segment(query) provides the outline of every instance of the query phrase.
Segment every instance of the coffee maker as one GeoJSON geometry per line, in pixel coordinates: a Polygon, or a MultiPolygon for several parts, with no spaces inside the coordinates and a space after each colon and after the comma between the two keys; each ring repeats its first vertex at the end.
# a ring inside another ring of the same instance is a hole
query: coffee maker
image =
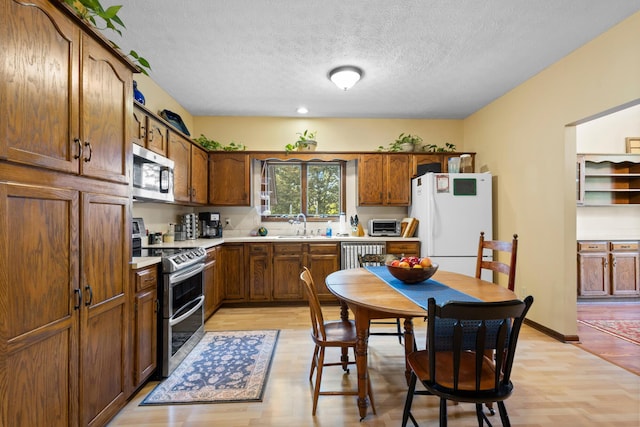
{"type": "Polygon", "coordinates": [[[220,214],[212,212],[199,212],[200,237],[205,238],[221,238],[223,229],[222,224],[220,220],[220,214]]]}

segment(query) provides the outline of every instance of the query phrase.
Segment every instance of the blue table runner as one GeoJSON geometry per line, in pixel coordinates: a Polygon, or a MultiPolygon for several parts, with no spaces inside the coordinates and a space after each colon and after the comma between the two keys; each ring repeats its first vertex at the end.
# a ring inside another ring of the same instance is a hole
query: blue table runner
{"type": "Polygon", "coordinates": [[[394,277],[389,271],[386,266],[371,266],[365,268],[378,277],[390,286],[418,305],[426,310],[429,298],[434,297],[438,305],[442,305],[449,301],[462,301],[477,302],[481,300],[451,288],[443,284],[432,279],[423,282],[412,284],[407,284],[394,277]]]}

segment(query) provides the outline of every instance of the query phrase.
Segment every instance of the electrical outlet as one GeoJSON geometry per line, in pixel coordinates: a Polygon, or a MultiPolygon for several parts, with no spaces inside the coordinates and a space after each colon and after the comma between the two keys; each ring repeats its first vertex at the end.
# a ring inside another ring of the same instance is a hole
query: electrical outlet
{"type": "Polygon", "coordinates": [[[225,218],[225,224],[226,226],[230,226],[231,224],[231,222],[229,218],[225,218]]]}

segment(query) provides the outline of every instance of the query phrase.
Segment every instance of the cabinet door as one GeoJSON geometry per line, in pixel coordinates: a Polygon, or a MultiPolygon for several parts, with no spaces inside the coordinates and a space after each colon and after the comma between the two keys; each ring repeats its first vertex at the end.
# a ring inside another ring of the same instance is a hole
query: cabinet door
{"type": "Polygon", "coordinates": [[[244,262],[244,251],[243,244],[226,244],[222,247],[221,256],[221,262],[218,267],[220,270],[220,277],[224,278],[224,295],[225,301],[236,302],[240,302],[245,301],[246,297],[245,287],[244,262]]]}
{"type": "Polygon", "coordinates": [[[147,128],[145,142],[146,148],[163,156],[167,156],[168,138],[168,127],[161,121],[153,117],[147,115],[147,128]]]}
{"type": "Polygon", "coordinates": [[[434,153],[434,154],[412,154],[411,177],[417,176],[419,166],[428,166],[429,171],[438,172],[445,172],[445,166],[443,163],[444,155],[434,153]]]}
{"type": "Polygon", "coordinates": [[[599,296],[608,295],[610,286],[609,281],[609,276],[608,253],[579,253],[578,258],[579,294],[582,296],[599,296]]]}
{"type": "Polygon", "coordinates": [[[134,343],[135,347],[134,356],[134,389],[138,387],[153,374],[157,366],[157,327],[158,307],[157,288],[151,288],[136,294],[134,303],[135,309],[135,334],[134,343]]]}
{"type": "Polygon", "coordinates": [[[249,259],[245,263],[248,267],[248,279],[249,301],[267,301],[271,300],[272,288],[272,270],[270,267],[272,260],[271,244],[246,244],[245,251],[249,259]]]}
{"type": "Polygon", "coordinates": [[[240,153],[209,153],[210,159],[209,182],[209,203],[213,205],[234,206],[250,206],[251,201],[250,192],[250,163],[248,154],[240,153]]]}
{"type": "Polygon", "coordinates": [[[80,283],[83,294],[80,331],[80,390],[80,421],[82,425],[103,424],[114,415],[126,402],[130,366],[128,354],[127,328],[129,321],[126,293],[130,256],[130,222],[128,218],[129,198],[85,193],[82,198],[81,237],[81,272],[80,283]]]}
{"type": "Polygon", "coordinates": [[[206,205],[208,200],[208,154],[205,150],[200,148],[193,144],[191,144],[191,168],[190,172],[191,202],[206,205]]]}
{"type": "Polygon", "coordinates": [[[205,304],[205,320],[211,316],[218,307],[221,301],[221,293],[219,287],[217,267],[217,247],[207,249],[207,256],[205,266],[203,273],[205,304]]]}
{"type": "Polygon", "coordinates": [[[174,197],[176,201],[185,202],[190,202],[190,185],[189,181],[190,167],[189,168],[191,153],[190,155],[191,146],[191,142],[174,132],[169,132],[168,152],[168,158],[174,161],[174,197]]]}
{"type": "Polygon", "coordinates": [[[312,275],[318,296],[322,300],[336,300],[336,298],[327,288],[325,282],[327,276],[332,273],[340,269],[339,249],[339,245],[334,243],[328,244],[321,244],[309,244],[306,264],[310,270],[312,275]]]}
{"type": "Polygon", "coordinates": [[[0,249],[3,255],[0,259],[0,317],[0,383],[2,387],[3,409],[0,413],[0,426],[77,426],[78,375],[79,293],[79,272],[78,257],[79,193],[71,190],[0,183],[0,228],[5,231],[0,239],[0,249]]]}
{"type": "Polygon", "coordinates": [[[23,3],[15,1],[5,1],[0,16],[0,37],[3,49],[0,87],[0,158],[62,171],[75,173],[79,171],[80,137],[78,125],[78,80],[79,72],[80,32],[73,23],[59,12],[51,2],[36,0],[23,3]]]}
{"type": "Polygon", "coordinates": [[[637,253],[617,253],[613,252],[611,255],[612,291],[613,295],[640,295],[639,273],[640,269],[639,261],[640,255],[637,253]]]}
{"type": "Polygon", "coordinates": [[[357,176],[358,178],[358,201],[359,205],[381,205],[384,203],[383,190],[384,183],[383,178],[383,155],[377,154],[367,154],[359,156],[357,168],[358,168],[357,176]]]}
{"type": "Polygon", "coordinates": [[[303,290],[300,278],[300,274],[302,270],[303,248],[303,244],[274,244],[273,249],[274,253],[273,258],[273,300],[303,300],[303,290]]]}
{"type": "Polygon", "coordinates": [[[80,102],[80,130],[83,153],[81,164],[81,170],[84,175],[121,183],[129,183],[129,164],[132,157],[132,148],[129,140],[130,130],[130,119],[133,107],[132,73],[121,61],[88,36],[82,36],[82,69],[81,78],[82,98],[80,102]]]}
{"type": "Polygon", "coordinates": [[[411,198],[411,186],[410,159],[409,155],[403,154],[390,154],[385,156],[386,184],[384,188],[386,190],[385,199],[385,204],[397,206],[409,206],[411,198]]]}

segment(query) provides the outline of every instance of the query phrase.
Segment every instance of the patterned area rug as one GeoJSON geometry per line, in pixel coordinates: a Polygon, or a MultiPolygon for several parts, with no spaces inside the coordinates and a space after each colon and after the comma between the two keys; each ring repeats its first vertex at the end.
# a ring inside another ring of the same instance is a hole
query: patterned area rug
{"type": "Polygon", "coordinates": [[[635,344],[640,345],[640,320],[578,320],[578,322],[601,331],[625,340],[635,344]]]}
{"type": "Polygon", "coordinates": [[[268,376],[279,332],[278,330],[206,332],[202,339],[171,375],[155,387],[145,398],[140,405],[161,405],[261,401],[268,376]]]}

